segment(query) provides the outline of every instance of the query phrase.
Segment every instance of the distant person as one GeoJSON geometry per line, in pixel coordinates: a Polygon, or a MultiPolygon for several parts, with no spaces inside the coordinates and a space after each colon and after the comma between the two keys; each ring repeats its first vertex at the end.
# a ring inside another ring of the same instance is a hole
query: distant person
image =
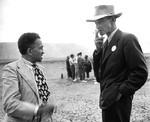
{"type": "Polygon", "coordinates": [[[96,26],[96,28],[98,32],[96,33],[95,44],[99,44],[97,42],[103,42],[103,38],[98,36],[98,34],[102,35],[106,34],[108,38],[107,39],[104,43],[99,43],[101,47],[100,49],[96,49],[93,56],[94,65],[96,65],[99,69],[94,70],[98,81],[100,84],[100,107],[102,110],[102,121],[105,122],[130,122],[130,118],[132,105],[132,101],[134,93],[144,85],[147,79],[148,74],[148,70],[147,68],[145,59],[140,45],[136,36],[132,34],[123,32],[119,29],[117,28],[116,23],[116,19],[122,15],[122,13],[115,13],[113,5],[100,5],[95,7],[95,16],[87,21],[88,22],[94,22],[96,26]]]}
{"type": "Polygon", "coordinates": [[[43,45],[40,36],[36,33],[25,33],[20,36],[20,37],[18,41],[18,47],[21,54],[21,58],[16,61],[15,61],[4,66],[2,74],[2,98],[3,108],[6,113],[3,122],[42,122],[42,120],[50,119],[51,121],[51,116],[55,107],[53,104],[49,104],[48,102],[48,98],[50,94],[50,93],[42,68],[43,67],[36,63],[42,61],[42,55],[44,54],[43,49],[43,45]],[[44,115],[48,114],[47,115],[49,116],[42,116],[44,115]],[[47,118],[42,118],[44,117],[49,117],[47,118]]]}
{"type": "Polygon", "coordinates": [[[72,76],[72,80],[75,81],[76,80],[75,77],[75,72],[74,59],[74,54],[71,54],[70,57],[69,61],[70,65],[71,72],[72,76]]]}
{"type": "Polygon", "coordinates": [[[67,74],[68,79],[72,78],[72,76],[70,67],[69,58],[71,57],[67,56],[66,62],[66,66],[67,74]]]}
{"type": "Polygon", "coordinates": [[[90,75],[89,75],[92,69],[92,66],[90,60],[88,59],[88,55],[85,55],[84,65],[85,73],[88,80],[90,77],[90,75]]]}
{"type": "Polygon", "coordinates": [[[84,63],[84,59],[82,57],[82,52],[81,52],[77,54],[78,58],[78,67],[79,77],[82,83],[83,82],[88,82],[86,81],[85,80],[85,74],[84,63]]]}
{"type": "Polygon", "coordinates": [[[78,74],[79,76],[78,69],[78,60],[77,62],[78,58],[77,55],[75,58],[74,56],[74,60],[75,72],[75,80],[73,81],[77,81],[78,79],[78,74]]]}

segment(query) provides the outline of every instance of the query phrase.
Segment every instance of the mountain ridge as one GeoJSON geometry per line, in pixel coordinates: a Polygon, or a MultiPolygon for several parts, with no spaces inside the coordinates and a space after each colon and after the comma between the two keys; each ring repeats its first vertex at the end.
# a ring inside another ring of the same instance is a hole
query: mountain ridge
{"type": "MultiPolygon", "coordinates": [[[[90,58],[92,55],[92,50],[87,48],[88,47],[85,47],[81,45],[73,43],[57,43],[59,44],[46,43],[42,44],[44,45],[44,51],[43,60],[48,60],[65,59],[68,55],[72,54],[76,55],[78,52],[82,52],[84,57],[84,55],[89,55],[90,58]]],[[[20,53],[17,46],[17,43],[13,42],[3,42],[1,43],[0,44],[0,61],[3,62],[7,61],[8,60],[15,60],[19,58],[20,57],[20,53]]]]}

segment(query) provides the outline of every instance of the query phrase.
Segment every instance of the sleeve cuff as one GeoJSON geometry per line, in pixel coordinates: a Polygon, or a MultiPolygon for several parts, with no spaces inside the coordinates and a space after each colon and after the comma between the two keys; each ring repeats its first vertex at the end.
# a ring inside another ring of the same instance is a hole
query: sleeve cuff
{"type": "Polygon", "coordinates": [[[39,108],[39,106],[37,105],[34,112],[34,115],[37,115],[37,112],[39,108]]]}

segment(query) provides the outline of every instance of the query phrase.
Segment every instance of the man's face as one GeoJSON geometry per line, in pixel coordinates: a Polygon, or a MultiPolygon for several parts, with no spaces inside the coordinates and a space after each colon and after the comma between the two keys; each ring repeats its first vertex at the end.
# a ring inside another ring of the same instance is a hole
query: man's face
{"type": "Polygon", "coordinates": [[[40,62],[42,61],[42,55],[44,54],[43,49],[43,45],[41,40],[39,39],[37,39],[33,45],[31,49],[31,55],[33,63],[40,62]]]}
{"type": "Polygon", "coordinates": [[[99,34],[102,35],[109,33],[109,32],[111,28],[111,19],[107,17],[100,19],[96,21],[95,22],[97,30],[101,33],[99,34]]]}

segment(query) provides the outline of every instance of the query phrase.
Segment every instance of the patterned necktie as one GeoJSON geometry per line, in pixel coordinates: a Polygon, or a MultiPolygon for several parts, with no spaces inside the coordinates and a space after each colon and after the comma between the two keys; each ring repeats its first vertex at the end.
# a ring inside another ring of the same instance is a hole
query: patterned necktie
{"type": "Polygon", "coordinates": [[[44,102],[47,102],[48,98],[48,97],[50,94],[50,92],[48,90],[48,86],[46,82],[46,80],[42,71],[38,68],[36,64],[31,65],[33,66],[34,70],[35,79],[36,81],[39,93],[39,95],[40,99],[44,102]]]}

